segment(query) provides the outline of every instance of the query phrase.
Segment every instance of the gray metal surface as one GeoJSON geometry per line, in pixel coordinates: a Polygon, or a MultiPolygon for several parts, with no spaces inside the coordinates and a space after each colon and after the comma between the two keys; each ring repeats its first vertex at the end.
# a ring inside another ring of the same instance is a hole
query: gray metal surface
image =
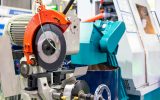
{"type": "Polygon", "coordinates": [[[8,34],[10,35],[12,42],[18,45],[23,45],[24,33],[27,26],[27,25],[32,17],[32,15],[29,15],[25,14],[23,15],[19,15],[15,16],[10,20],[9,21],[7,26],[6,24],[6,28],[5,28],[8,34]]]}
{"type": "Polygon", "coordinates": [[[11,47],[10,40],[8,36],[9,35],[4,34],[3,37],[0,38],[0,45],[1,43],[0,50],[0,56],[1,54],[0,60],[0,64],[1,64],[0,68],[1,84],[4,96],[7,97],[16,95],[20,94],[21,87],[20,86],[20,77],[15,75],[14,66],[12,52],[11,47]]]}
{"type": "Polygon", "coordinates": [[[14,7],[18,8],[31,9],[32,0],[1,0],[1,5],[6,6],[14,7]]]}
{"type": "Polygon", "coordinates": [[[78,17],[72,14],[70,14],[68,13],[69,18],[72,24],[71,24],[67,30],[66,32],[65,30],[64,36],[66,41],[67,49],[66,54],[68,55],[75,54],[79,52],[79,47],[80,49],[79,44],[80,39],[79,41],[80,35],[80,22],[79,18],[76,18],[78,17]]]}
{"type": "Polygon", "coordinates": [[[76,84],[67,84],[64,89],[63,96],[66,96],[67,98],[67,100],[71,100],[72,98],[72,91],[75,85],[76,84]]]}
{"type": "Polygon", "coordinates": [[[47,81],[47,78],[39,78],[38,81],[38,92],[42,99],[43,100],[53,100],[52,95],[52,93],[56,92],[56,91],[50,88],[47,81]]]}
{"type": "Polygon", "coordinates": [[[46,31],[45,33],[41,35],[38,41],[38,49],[39,55],[44,62],[48,63],[52,63],[56,61],[59,57],[61,50],[60,52],[61,48],[60,41],[58,37],[54,32],[50,31],[46,31]],[[54,54],[53,54],[49,56],[44,53],[42,49],[43,47],[42,48],[43,42],[47,39],[45,38],[49,38],[54,41],[56,49],[54,54]]]}

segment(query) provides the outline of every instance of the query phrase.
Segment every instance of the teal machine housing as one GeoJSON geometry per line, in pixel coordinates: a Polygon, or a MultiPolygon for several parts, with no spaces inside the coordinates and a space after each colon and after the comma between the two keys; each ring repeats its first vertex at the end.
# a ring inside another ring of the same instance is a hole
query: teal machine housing
{"type": "MultiPolygon", "coordinates": [[[[102,63],[107,63],[107,65],[111,66],[118,67],[118,63],[116,57],[117,52],[118,48],[118,44],[124,33],[126,28],[124,22],[120,21],[114,21],[116,22],[110,21],[106,21],[98,20],[95,22],[89,22],[81,23],[80,26],[80,49],[79,53],[71,56],[71,60],[72,64],[85,65],[94,65],[102,63]]],[[[127,100],[128,98],[126,94],[125,88],[123,82],[121,75],[121,71],[119,70],[120,79],[119,80],[118,99],[121,100],[127,100]]]]}
{"type": "Polygon", "coordinates": [[[71,60],[73,64],[88,65],[94,65],[96,64],[108,62],[110,66],[117,66],[116,53],[118,48],[118,44],[123,35],[125,31],[125,26],[124,22],[118,21],[114,22],[110,21],[103,21],[99,20],[95,22],[85,23],[81,23],[80,26],[80,49],[79,53],[71,56],[71,60]]]}

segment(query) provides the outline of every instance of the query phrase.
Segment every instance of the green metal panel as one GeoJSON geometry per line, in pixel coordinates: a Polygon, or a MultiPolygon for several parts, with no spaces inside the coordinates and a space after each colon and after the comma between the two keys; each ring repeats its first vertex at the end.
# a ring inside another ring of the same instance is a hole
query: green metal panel
{"type": "Polygon", "coordinates": [[[129,100],[160,100],[160,88],[157,89],[148,93],[143,96],[133,95],[129,95],[129,100]]]}
{"type": "Polygon", "coordinates": [[[119,21],[113,22],[109,21],[105,21],[97,20],[99,21],[88,23],[81,23],[80,26],[80,50],[78,54],[74,55],[71,56],[72,63],[75,64],[87,65],[91,65],[108,62],[108,61],[112,64],[116,63],[114,60],[116,54],[113,52],[117,51],[117,48],[119,41],[124,33],[125,29],[125,25],[124,22],[119,21]],[[108,60],[107,59],[108,54],[110,57],[108,58],[111,58],[110,61],[108,60]],[[111,56],[113,55],[114,57],[111,56]]]}
{"type": "Polygon", "coordinates": [[[160,100],[160,88],[158,89],[157,89],[149,93],[144,96],[144,100],[160,100]]]}

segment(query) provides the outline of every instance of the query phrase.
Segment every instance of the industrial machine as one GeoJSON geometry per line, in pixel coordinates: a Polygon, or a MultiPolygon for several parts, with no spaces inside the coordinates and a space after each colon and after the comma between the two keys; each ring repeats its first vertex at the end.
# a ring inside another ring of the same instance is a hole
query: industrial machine
{"type": "Polygon", "coordinates": [[[95,91],[95,93],[90,94],[89,87],[85,81],[76,79],[86,74],[88,67],[79,67],[72,69],[64,67],[66,60],[66,56],[71,54],[71,61],[66,62],[79,65],[92,65],[102,63],[108,63],[108,65],[112,65],[117,64],[115,55],[118,48],[118,44],[125,30],[125,26],[123,22],[104,21],[100,20],[95,22],[87,23],[82,23],[81,29],[79,26],[80,20],[74,16],[69,15],[66,18],[66,14],[74,1],[75,0],[70,0],[70,1],[62,13],[52,10],[46,10],[45,6],[42,4],[41,0],[35,1],[40,5],[35,15],[28,14],[15,16],[9,20],[5,27],[5,33],[0,38],[0,56],[1,54],[0,61],[1,65],[0,68],[2,89],[4,94],[6,97],[21,94],[21,98],[25,100],[35,99],[44,100],[76,100],[80,99],[85,100],[96,100],[103,99],[103,91],[107,91],[108,95],[108,100],[111,100],[110,91],[106,84],[100,84],[95,91]],[[83,54],[88,52],[86,62],[83,54]],[[82,44],[79,46],[79,38],[82,44]],[[94,59],[88,59],[90,55],[94,59]],[[81,56],[77,60],[77,55],[81,56]],[[79,30],[82,34],[79,36],[79,30]],[[97,59],[97,57],[101,58],[103,59],[97,59]],[[87,52],[83,49],[86,48],[87,52]],[[87,31],[81,31],[85,29],[87,31]],[[76,56],[74,54],[78,53],[76,56]],[[5,51],[5,53],[1,51],[5,51]],[[87,29],[86,24],[88,27],[87,29]],[[91,52],[88,51],[91,50],[91,52]]]}
{"type": "MultiPolygon", "coordinates": [[[[160,98],[159,95],[159,80],[160,76],[159,71],[159,47],[160,42],[159,41],[159,27],[158,20],[154,20],[155,17],[155,19],[159,19],[158,11],[157,12],[157,16],[152,12],[151,11],[149,6],[148,5],[147,0],[104,0],[106,3],[106,8],[112,8],[115,10],[111,10],[117,15],[119,21],[124,21],[124,22],[126,26],[126,30],[124,35],[120,42],[117,57],[117,59],[122,71],[122,76],[125,82],[125,86],[130,99],[137,100],[156,100],[160,98]]],[[[88,18],[97,14],[99,7],[101,0],[91,0],[82,1],[84,0],[79,0],[77,4],[78,4],[78,16],[83,20],[85,20],[85,18],[88,18]]],[[[156,10],[158,10],[158,1],[155,0],[156,10]]]]}
{"type": "MultiPolygon", "coordinates": [[[[159,100],[159,80],[160,76],[159,71],[159,54],[160,50],[159,41],[159,23],[156,23],[158,18],[153,11],[152,14],[146,0],[77,0],[78,11],[67,12],[74,0],[71,0],[65,8],[63,3],[55,1],[56,7],[60,7],[53,9],[59,11],[47,10],[42,3],[41,0],[37,0],[38,6],[37,12],[33,15],[29,14],[14,16],[13,18],[5,20],[5,31],[0,32],[0,74],[2,89],[5,97],[21,94],[17,97],[13,97],[16,99],[22,98],[27,100],[34,99],[50,100],[61,99],[76,99],[92,99],[97,100],[106,98],[102,96],[104,90],[107,90],[106,94],[109,100],[113,98],[112,89],[105,84],[98,84],[95,90],[91,91],[93,84],[87,84],[87,81],[82,80],[81,76],[86,77],[87,69],[93,68],[89,66],[100,64],[107,66],[121,67],[121,74],[125,84],[125,89],[123,86],[123,80],[118,87],[120,95],[124,96],[126,88],[128,95],[131,100],[159,100]],[[78,16],[82,22],[74,15],[78,12],[78,16]],[[97,16],[92,19],[85,20],[93,16],[97,16]],[[126,26],[126,32],[125,29],[124,22],[126,26]],[[123,36],[124,30],[125,34],[123,36]],[[122,34],[123,38],[121,40],[122,34]],[[120,40],[120,44],[118,44],[120,40]]],[[[15,14],[22,12],[13,10],[7,12],[16,12],[12,14],[15,14]]],[[[127,98],[117,98],[121,100],[127,98]]],[[[1,24],[0,27],[4,28],[1,24]]]]}

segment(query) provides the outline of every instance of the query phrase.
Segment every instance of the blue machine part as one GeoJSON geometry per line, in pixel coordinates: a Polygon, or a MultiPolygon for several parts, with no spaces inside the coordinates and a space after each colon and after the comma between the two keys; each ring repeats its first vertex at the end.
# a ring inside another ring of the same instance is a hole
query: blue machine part
{"type": "MultiPolygon", "coordinates": [[[[113,54],[114,57],[115,55],[115,51],[117,51],[118,44],[121,38],[125,31],[125,26],[124,22],[119,21],[113,22],[109,21],[105,21],[97,20],[99,21],[88,23],[81,23],[80,26],[80,50],[78,54],[74,55],[71,56],[71,60],[73,64],[88,65],[92,65],[101,63],[108,62],[109,59],[107,58],[111,58],[113,54]]],[[[111,62],[113,62],[112,59],[111,62]]]]}
{"type": "Polygon", "coordinates": [[[12,50],[22,50],[23,48],[23,46],[12,45],[12,50]]]}
{"type": "MultiPolygon", "coordinates": [[[[111,100],[121,100],[119,99],[118,98],[118,93],[119,87],[118,85],[120,84],[119,79],[120,81],[119,71],[119,67],[111,67],[109,71],[108,68],[106,71],[104,67],[103,69],[105,70],[94,71],[96,70],[91,70],[87,72],[87,74],[79,78],[81,80],[85,80],[88,84],[90,88],[90,91],[93,95],[95,91],[98,85],[99,86],[101,84],[106,84],[109,88],[111,92],[111,100]]],[[[107,100],[108,95],[107,94],[105,91],[103,94],[104,99],[107,100]]]]}
{"type": "Polygon", "coordinates": [[[24,11],[20,10],[10,9],[9,12],[9,14],[13,15],[26,14],[32,14],[32,12],[30,11],[24,11]]]}
{"type": "Polygon", "coordinates": [[[0,36],[4,35],[3,34],[4,27],[5,25],[4,24],[0,24],[0,36]]]}
{"type": "Polygon", "coordinates": [[[20,59],[23,57],[23,53],[20,52],[24,49],[23,48],[22,46],[12,45],[12,49],[13,53],[12,51],[14,63],[15,73],[16,75],[20,75],[20,59]]]}
{"type": "Polygon", "coordinates": [[[0,16],[9,17],[14,16],[12,15],[26,14],[32,14],[32,11],[31,10],[23,9],[16,8],[3,6],[0,6],[0,11],[1,9],[0,16]],[[2,13],[2,11],[3,11],[3,12],[2,13]]]}
{"type": "Polygon", "coordinates": [[[20,61],[17,59],[15,59],[14,62],[15,71],[16,75],[20,75],[20,61]]]}

